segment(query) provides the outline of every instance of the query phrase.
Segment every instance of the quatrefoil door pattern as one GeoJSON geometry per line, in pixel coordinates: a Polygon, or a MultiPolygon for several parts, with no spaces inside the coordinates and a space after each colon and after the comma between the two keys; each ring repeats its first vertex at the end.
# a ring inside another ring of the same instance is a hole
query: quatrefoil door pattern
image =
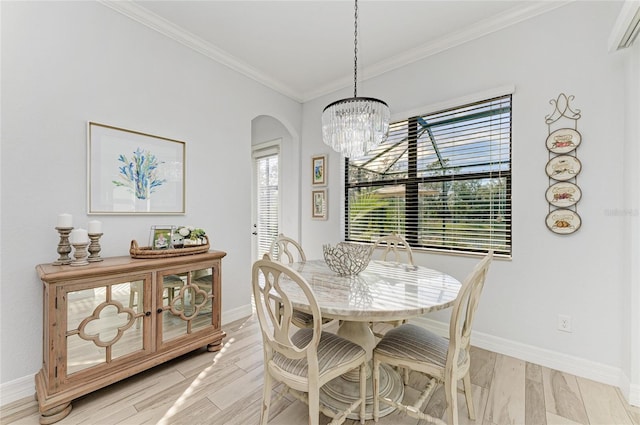
{"type": "Polygon", "coordinates": [[[208,328],[212,325],[212,303],[214,298],[213,289],[213,270],[209,268],[174,274],[169,273],[157,276],[163,287],[162,306],[156,311],[163,316],[158,327],[160,343],[164,344],[181,337],[208,328]]]}
{"type": "Polygon", "coordinates": [[[144,280],[138,281],[113,284],[77,291],[67,292],[66,297],[68,306],[66,334],[67,356],[66,366],[68,375],[96,366],[109,364],[116,360],[144,349],[144,343],[140,326],[134,326],[137,320],[142,321],[145,315],[142,308],[135,308],[130,305],[131,287],[141,288],[139,296],[142,300],[142,290],[144,286],[144,280]]]}

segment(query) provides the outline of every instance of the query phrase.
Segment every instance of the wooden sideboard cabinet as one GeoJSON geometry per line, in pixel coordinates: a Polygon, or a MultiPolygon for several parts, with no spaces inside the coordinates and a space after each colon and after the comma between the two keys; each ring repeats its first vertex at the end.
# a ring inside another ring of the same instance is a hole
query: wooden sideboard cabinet
{"type": "Polygon", "coordinates": [[[227,254],[219,250],[200,254],[158,259],[133,259],[127,256],[107,258],[102,261],[79,267],[46,264],[38,265],[36,269],[43,284],[43,367],[35,377],[36,393],[39,405],[41,424],[51,424],[70,414],[72,400],[186,353],[205,346],[211,351],[220,351],[225,334],[221,328],[221,260],[227,254]]]}

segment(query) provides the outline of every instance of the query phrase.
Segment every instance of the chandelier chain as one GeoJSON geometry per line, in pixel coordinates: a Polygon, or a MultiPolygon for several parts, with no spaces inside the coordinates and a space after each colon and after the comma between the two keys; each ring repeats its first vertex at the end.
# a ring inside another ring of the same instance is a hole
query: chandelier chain
{"type": "Polygon", "coordinates": [[[358,31],[358,4],[357,0],[355,0],[354,13],[354,97],[357,97],[357,59],[358,47],[357,43],[358,31]]]}

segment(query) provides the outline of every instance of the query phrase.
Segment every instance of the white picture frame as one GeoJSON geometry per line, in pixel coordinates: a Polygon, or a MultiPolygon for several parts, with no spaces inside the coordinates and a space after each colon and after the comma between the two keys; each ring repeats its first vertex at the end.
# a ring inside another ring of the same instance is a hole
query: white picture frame
{"type": "Polygon", "coordinates": [[[184,215],[186,186],[185,181],[185,158],[186,146],[185,142],[93,122],[88,122],[88,214],[163,215],[184,215]]]}

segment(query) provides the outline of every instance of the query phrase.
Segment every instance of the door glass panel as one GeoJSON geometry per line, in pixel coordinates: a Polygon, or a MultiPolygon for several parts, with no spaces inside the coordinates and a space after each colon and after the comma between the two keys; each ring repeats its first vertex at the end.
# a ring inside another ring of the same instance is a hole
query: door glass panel
{"type": "Polygon", "coordinates": [[[142,324],[142,306],[144,281],[139,281],[122,283],[67,293],[67,375],[98,365],[109,363],[118,358],[143,349],[142,324]]]}
{"type": "Polygon", "coordinates": [[[163,306],[162,331],[162,340],[167,341],[193,332],[211,325],[212,321],[211,296],[211,291],[213,279],[212,274],[212,269],[208,268],[175,275],[163,275],[163,306]]]}
{"type": "Polygon", "coordinates": [[[192,283],[195,288],[195,304],[197,311],[196,316],[194,316],[193,321],[192,330],[197,330],[211,325],[212,321],[212,299],[213,277],[212,268],[192,272],[192,283]]]}
{"type": "Polygon", "coordinates": [[[254,239],[253,250],[254,259],[261,259],[264,254],[269,252],[270,246],[273,240],[279,233],[279,213],[280,205],[279,184],[280,180],[279,173],[279,146],[277,144],[267,146],[263,148],[254,149],[253,153],[254,165],[254,189],[255,197],[253,201],[254,215],[254,235],[257,237],[254,239]]]}
{"type": "Polygon", "coordinates": [[[158,275],[163,282],[162,303],[163,312],[162,317],[163,340],[168,340],[176,338],[186,333],[187,327],[187,322],[181,318],[184,313],[186,303],[182,300],[189,297],[188,288],[185,286],[187,281],[187,273],[178,273],[180,274],[158,275]]]}

